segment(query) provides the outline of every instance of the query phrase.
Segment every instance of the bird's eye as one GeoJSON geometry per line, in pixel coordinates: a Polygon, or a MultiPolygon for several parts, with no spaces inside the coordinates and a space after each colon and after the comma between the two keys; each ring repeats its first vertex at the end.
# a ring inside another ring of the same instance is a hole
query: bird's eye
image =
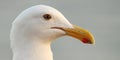
{"type": "Polygon", "coordinates": [[[44,14],[43,17],[45,20],[50,20],[52,18],[50,14],[44,14]]]}

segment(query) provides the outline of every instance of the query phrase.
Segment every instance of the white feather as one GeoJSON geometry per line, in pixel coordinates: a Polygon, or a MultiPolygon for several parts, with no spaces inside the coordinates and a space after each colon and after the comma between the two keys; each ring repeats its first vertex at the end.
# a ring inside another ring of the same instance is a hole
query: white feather
{"type": "Polygon", "coordinates": [[[53,60],[53,57],[50,45],[52,40],[54,40],[59,37],[64,36],[65,32],[61,30],[55,29],[49,29],[52,27],[62,27],[73,28],[72,26],[67,20],[60,12],[53,8],[48,6],[42,5],[36,5],[38,6],[34,6],[29,8],[24,11],[16,18],[12,24],[11,34],[10,36],[11,42],[11,46],[13,53],[13,60],[53,60]],[[52,17],[52,19],[48,21],[46,21],[43,17],[44,14],[50,14],[52,17]]]}

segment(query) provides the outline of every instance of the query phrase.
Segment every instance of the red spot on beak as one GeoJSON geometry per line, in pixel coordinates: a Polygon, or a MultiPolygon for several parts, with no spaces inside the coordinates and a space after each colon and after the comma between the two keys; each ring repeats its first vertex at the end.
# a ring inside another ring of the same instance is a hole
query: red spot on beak
{"type": "Polygon", "coordinates": [[[83,38],[82,41],[84,43],[89,43],[89,39],[85,38],[83,38]]]}

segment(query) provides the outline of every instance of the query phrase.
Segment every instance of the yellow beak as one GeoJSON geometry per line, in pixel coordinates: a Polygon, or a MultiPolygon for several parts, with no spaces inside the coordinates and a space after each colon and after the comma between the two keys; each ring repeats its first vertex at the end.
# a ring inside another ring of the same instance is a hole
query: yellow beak
{"type": "Polygon", "coordinates": [[[95,44],[95,41],[93,36],[89,31],[75,25],[72,26],[75,28],[62,28],[64,29],[61,29],[65,31],[67,35],[71,36],[80,40],[84,43],[91,44],[95,44]]]}
{"type": "Polygon", "coordinates": [[[95,44],[95,41],[93,36],[89,31],[75,25],[73,25],[73,28],[65,28],[61,27],[63,28],[59,27],[52,27],[55,28],[60,29],[64,31],[65,32],[67,33],[65,34],[73,37],[76,38],[84,43],[89,44],[95,44]]]}

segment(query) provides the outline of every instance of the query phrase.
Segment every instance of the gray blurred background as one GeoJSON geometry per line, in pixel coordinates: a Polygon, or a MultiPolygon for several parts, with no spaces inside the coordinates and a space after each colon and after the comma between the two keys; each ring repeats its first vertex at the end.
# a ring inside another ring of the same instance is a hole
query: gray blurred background
{"type": "Polygon", "coordinates": [[[12,21],[16,18],[19,13],[20,13],[25,9],[34,5],[42,4],[49,5],[57,9],[62,12],[67,19],[72,23],[80,26],[87,29],[92,32],[95,37],[96,43],[95,45],[86,45],[80,42],[76,39],[69,37],[63,37],[58,39],[54,41],[52,45],[52,49],[54,54],[54,60],[120,60],[120,0],[0,0],[0,60],[12,60],[12,52],[10,48],[10,44],[9,35],[12,21]]]}

